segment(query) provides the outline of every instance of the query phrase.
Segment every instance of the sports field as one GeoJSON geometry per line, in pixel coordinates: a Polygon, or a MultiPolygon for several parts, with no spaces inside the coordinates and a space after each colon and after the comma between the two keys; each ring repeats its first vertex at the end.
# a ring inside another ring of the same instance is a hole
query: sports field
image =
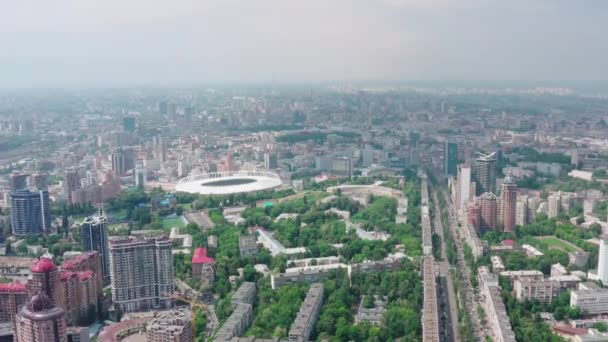
{"type": "Polygon", "coordinates": [[[542,236],[537,239],[541,240],[549,245],[549,248],[554,249],[559,249],[564,251],[567,252],[582,251],[582,249],[571,243],[558,238],[554,236],[542,236]]]}

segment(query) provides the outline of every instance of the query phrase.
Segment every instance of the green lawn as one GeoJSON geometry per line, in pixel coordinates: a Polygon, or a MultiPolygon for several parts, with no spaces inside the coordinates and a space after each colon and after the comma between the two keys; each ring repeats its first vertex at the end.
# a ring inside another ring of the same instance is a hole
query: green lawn
{"type": "Polygon", "coordinates": [[[580,251],[581,249],[573,244],[558,238],[554,236],[544,236],[542,237],[538,237],[539,240],[541,240],[549,245],[550,248],[554,248],[564,250],[565,252],[569,252],[580,251]]]}
{"type": "Polygon", "coordinates": [[[175,218],[166,218],[162,219],[162,223],[163,229],[169,230],[174,227],[181,228],[185,227],[185,226],[181,217],[177,217],[175,218]]]}

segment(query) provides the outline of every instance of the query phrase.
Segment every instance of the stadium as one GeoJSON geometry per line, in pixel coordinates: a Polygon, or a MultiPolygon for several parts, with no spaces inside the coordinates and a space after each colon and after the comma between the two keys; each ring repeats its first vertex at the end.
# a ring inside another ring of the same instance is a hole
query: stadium
{"type": "Polygon", "coordinates": [[[220,195],[255,192],[274,189],[282,185],[282,181],[279,175],[266,171],[247,171],[243,170],[241,171],[215,172],[192,175],[179,180],[175,188],[176,191],[208,195],[220,195]]]}

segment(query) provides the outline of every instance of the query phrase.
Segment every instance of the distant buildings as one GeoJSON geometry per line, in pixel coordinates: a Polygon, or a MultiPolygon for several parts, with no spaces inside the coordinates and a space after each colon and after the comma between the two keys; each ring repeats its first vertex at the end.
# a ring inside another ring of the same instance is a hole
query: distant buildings
{"type": "Polygon", "coordinates": [[[124,312],[144,311],[155,309],[167,309],[171,307],[171,296],[173,292],[173,286],[174,278],[171,240],[165,237],[159,237],[139,239],[132,237],[118,238],[109,240],[111,287],[114,304],[124,312]]]}
{"type": "Polygon", "coordinates": [[[38,293],[32,297],[30,301],[21,308],[15,320],[15,330],[16,340],[20,342],[68,342],[67,335],[67,328],[64,310],[57,306],[43,293],[38,293]]]}
{"type": "Polygon", "coordinates": [[[487,154],[478,153],[478,156],[475,160],[475,179],[477,187],[477,193],[482,194],[488,192],[492,193],[496,193],[496,179],[497,165],[496,152],[491,153],[486,155],[487,154]]]}
{"type": "Polygon", "coordinates": [[[560,194],[553,194],[549,196],[548,197],[548,209],[547,214],[548,218],[554,218],[558,216],[561,210],[561,198],[560,194]]]}
{"type": "Polygon", "coordinates": [[[49,191],[43,190],[32,191],[28,190],[18,190],[11,193],[11,215],[12,231],[14,235],[37,235],[50,233],[52,229],[51,222],[49,191]]]}
{"type": "Polygon", "coordinates": [[[84,220],[80,226],[80,235],[82,250],[85,251],[96,251],[101,255],[102,265],[102,275],[104,284],[110,284],[110,265],[108,245],[107,224],[107,217],[100,211],[99,215],[90,216],[84,219],[84,220]]]}
{"type": "Polygon", "coordinates": [[[311,286],[305,299],[301,306],[299,311],[288,333],[289,341],[298,342],[307,342],[314,327],[315,323],[318,318],[323,301],[323,285],[318,283],[311,286]]]}

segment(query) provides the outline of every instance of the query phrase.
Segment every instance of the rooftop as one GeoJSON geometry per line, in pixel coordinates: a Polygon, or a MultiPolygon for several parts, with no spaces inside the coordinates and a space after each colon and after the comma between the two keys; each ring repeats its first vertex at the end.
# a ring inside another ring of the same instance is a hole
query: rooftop
{"type": "Polygon", "coordinates": [[[214,259],[208,256],[207,253],[207,249],[205,248],[200,247],[195,250],[195,251],[192,258],[192,263],[195,264],[204,264],[213,263],[214,259]]]}

